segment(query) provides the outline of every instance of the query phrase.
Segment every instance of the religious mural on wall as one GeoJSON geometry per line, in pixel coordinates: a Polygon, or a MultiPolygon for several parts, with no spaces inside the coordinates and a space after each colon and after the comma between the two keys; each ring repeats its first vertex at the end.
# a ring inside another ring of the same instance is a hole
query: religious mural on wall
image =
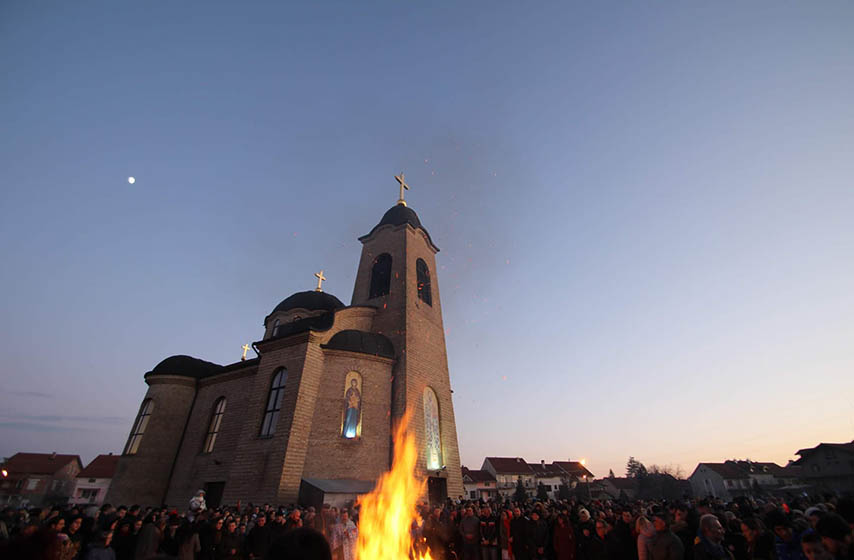
{"type": "Polygon", "coordinates": [[[423,394],[423,403],[425,428],[426,466],[428,470],[439,470],[442,466],[442,457],[440,425],[438,402],[436,395],[432,388],[426,387],[423,394]]]}
{"type": "Polygon", "coordinates": [[[358,372],[352,371],[347,374],[345,379],[344,412],[342,426],[342,436],[349,439],[360,437],[361,433],[361,415],[362,393],[362,378],[358,372]]]}

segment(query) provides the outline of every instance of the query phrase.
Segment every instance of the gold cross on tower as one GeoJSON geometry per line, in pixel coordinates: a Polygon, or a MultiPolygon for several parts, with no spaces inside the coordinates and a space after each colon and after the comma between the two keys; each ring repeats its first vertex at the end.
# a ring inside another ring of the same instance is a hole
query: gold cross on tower
{"type": "Polygon", "coordinates": [[[315,291],[320,292],[322,292],[322,282],[327,279],[323,275],[323,271],[322,269],[319,273],[315,273],[315,277],[317,277],[318,281],[315,291]]]}
{"type": "Polygon", "coordinates": [[[400,197],[397,204],[401,205],[406,206],[406,203],[404,199],[404,191],[410,189],[409,185],[406,184],[404,175],[403,171],[398,177],[396,174],[395,178],[400,185],[400,197]]]}
{"type": "Polygon", "coordinates": [[[246,359],[246,355],[250,348],[251,347],[247,344],[244,344],[242,347],[243,352],[242,355],[241,361],[247,360],[246,359]]]}

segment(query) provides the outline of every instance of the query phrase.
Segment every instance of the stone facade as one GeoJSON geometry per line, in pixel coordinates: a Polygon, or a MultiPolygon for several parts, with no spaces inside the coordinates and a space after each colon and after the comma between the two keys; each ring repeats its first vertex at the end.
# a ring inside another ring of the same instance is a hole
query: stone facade
{"type": "Polygon", "coordinates": [[[431,498],[461,495],[463,490],[435,260],[436,249],[414,212],[402,205],[390,209],[371,233],[361,238],[363,248],[350,307],[320,291],[297,293],[283,301],[265,318],[263,339],[254,344],[260,357],[223,366],[184,356],[168,357],[145,376],[153,409],[136,450],[129,444],[120,460],[107,500],[113,503],[166,504],[183,508],[197,489],[208,489],[209,501],[283,504],[296,503],[305,479],[336,481],[340,487],[345,481],[372,482],[391,466],[393,425],[408,413],[419,450],[418,474],[430,478],[431,498]],[[429,387],[438,398],[441,463],[428,470],[425,431],[424,391],[429,387]],[[360,380],[360,432],[354,437],[344,437],[345,395],[351,380],[360,380]],[[376,256],[386,253],[392,257],[387,293],[371,299],[370,288],[376,256]],[[273,433],[264,434],[262,428],[271,400],[271,385],[280,370],[287,372],[273,433]],[[430,297],[419,297],[416,266],[429,271],[430,281],[426,287],[430,297]],[[217,406],[223,398],[225,403],[212,449],[207,444],[217,406]]]}

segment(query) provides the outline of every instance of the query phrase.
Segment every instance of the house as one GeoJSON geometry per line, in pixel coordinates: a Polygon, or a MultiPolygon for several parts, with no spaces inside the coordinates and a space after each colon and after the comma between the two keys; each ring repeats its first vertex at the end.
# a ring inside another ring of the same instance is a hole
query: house
{"type": "Polygon", "coordinates": [[[613,499],[636,499],[638,491],[638,482],[635,478],[621,477],[609,477],[597,481],[603,488],[606,493],[613,499]]]}
{"type": "Polygon", "coordinates": [[[568,460],[566,461],[556,461],[552,463],[564,473],[563,480],[569,487],[574,487],[579,481],[584,482],[591,481],[594,477],[593,473],[586,468],[582,462],[568,460]]]}
{"type": "Polygon", "coordinates": [[[518,480],[522,480],[523,486],[530,497],[535,496],[536,490],[536,477],[534,473],[527,462],[522,458],[492,457],[485,457],[481,470],[485,470],[491,473],[496,479],[498,492],[501,497],[511,497],[516,489],[518,480]]]}
{"type": "Polygon", "coordinates": [[[795,453],[801,457],[792,464],[801,469],[801,480],[812,488],[814,492],[821,493],[828,492],[841,493],[854,491],[854,441],[846,443],[822,443],[812,448],[801,449],[795,453]]]}
{"type": "Polygon", "coordinates": [[[737,496],[751,494],[751,480],[749,474],[740,468],[732,462],[724,463],[699,463],[689,479],[694,497],[712,496],[726,500],[730,500],[737,496]]]}
{"type": "Polygon", "coordinates": [[[489,471],[483,470],[471,470],[464,466],[462,468],[462,476],[465,489],[465,498],[475,500],[490,500],[498,497],[498,492],[496,479],[489,471]]]}
{"type": "Polygon", "coordinates": [[[543,459],[539,464],[529,464],[529,467],[535,475],[536,484],[534,497],[539,490],[540,483],[544,486],[547,496],[551,499],[558,499],[560,486],[567,474],[553,463],[547,465],[543,459]]]}
{"type": "Polygon", "coordinates": [[[42,506],[66,502],[72,493],[75,478],[83,467],[78,455],[61,455],[54,453],[17,453],[5,461],[2,466],[3,477],[0,486],[0,503],[16,506],[42,506]]]}
{"type": "Polygon", "coordinates": [[[115,472],[120,455],[106,454],[99,455],[77,474],[73,491],[68,503],[79,505],[95,505],[99,506],[103,504],[115,472]]]}

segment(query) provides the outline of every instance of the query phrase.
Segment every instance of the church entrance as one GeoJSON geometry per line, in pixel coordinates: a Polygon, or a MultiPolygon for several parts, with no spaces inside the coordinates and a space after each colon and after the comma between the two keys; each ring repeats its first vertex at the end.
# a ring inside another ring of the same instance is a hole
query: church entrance
{"type": "Polygon", "coordinates": [[[447,479],[438,477],[428,477],[428,498],[431,506],[436,507],[443,505],[447,498],[447,479]]]}
{"type": "Polygon", "coordinates": [[[215,508],[219,507],[221,502],[225,484],[225,482],[209,482],[204,484],[205,498],[205,503],[208,508],[215,508]]]}

